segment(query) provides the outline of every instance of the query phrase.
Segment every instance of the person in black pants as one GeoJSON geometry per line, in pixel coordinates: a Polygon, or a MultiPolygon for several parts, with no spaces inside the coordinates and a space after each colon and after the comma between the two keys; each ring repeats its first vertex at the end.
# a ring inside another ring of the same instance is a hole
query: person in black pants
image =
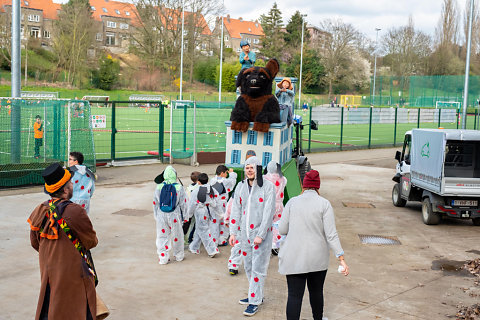
{"type": "Polygon", "coordinates": [[[319,195],[320,179],[318,171],[312,170],[307,172],[303,181],[302,194],[289,200],[284,209],[282,217],[279,223],[279,233],[286,236],[283,244],[279,252],[279,273],[286,275],[288,288],[288,298],[286,310],[287,320],[299,320],[305,287],[307,283],[312,311],[314,320],[322,320],[324,303],[323,294],[323,288],[329,262],[329,250],[331,249],[339,260],[340,265],[339,269],[346,277],[349,273],[349,269],[344,259],[344,252],[340,243],[335,224],[335,219],[332,207],[329,201],[319,195]]]}

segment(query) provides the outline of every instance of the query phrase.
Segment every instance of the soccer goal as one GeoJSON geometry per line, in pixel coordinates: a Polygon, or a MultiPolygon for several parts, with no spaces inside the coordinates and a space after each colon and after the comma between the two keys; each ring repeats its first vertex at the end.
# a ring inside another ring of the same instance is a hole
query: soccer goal
{"type": "Polygon", "coordinates": [[[435,106],[436,109],[443,108],[457,109],[461,109],[461,102],[453,101],[436,101],[435,106]]]}
{"type": "Polygon", "coordinates": [[[362,100],[362,96],[358,95],[341,95],[340,104],[344,106],[357,106],[361,105],[362,100]]]}

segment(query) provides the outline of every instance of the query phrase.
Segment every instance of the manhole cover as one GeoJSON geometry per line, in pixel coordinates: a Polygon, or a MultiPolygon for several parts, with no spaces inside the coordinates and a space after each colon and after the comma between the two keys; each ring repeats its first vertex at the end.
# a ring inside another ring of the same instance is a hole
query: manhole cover
{"type": "Polygon", "coordinates": [[[134,216],[145,216],[153,213],[152,212],[152,211],[145,210],[131,209],[124,209],[111,213],[114,215],[134,216]]]}
{"type": "Polygon", "coordinates": [[[401,243],[396,236],[388,236],[368,235],[364,235],[360,234],[358,235],[362,243],[362,244],[366,244],[387,245],[401,245],[401,243]]]}
{"type": "Polygon", "coordinates": [[[350,202],[342,202],[344,206],[344,207],[357,208],[375,208],[375,206],[374,205],[370,203],[366,203],[350,202]]]}

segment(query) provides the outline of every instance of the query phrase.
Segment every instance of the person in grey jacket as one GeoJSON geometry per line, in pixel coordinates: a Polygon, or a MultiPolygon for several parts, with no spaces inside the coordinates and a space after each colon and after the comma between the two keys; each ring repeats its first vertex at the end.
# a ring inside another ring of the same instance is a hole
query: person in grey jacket
{"type": "Polygon", "coordinates": [[[288,201],[283,212],[283,216],[279,222],[279,233],[286,236],[279,253],[279,273],[287,276],[288,298],[286,310],[287,320],[299,319],[305,287],[305,283],[307,283],[314,320],[321,320],[323,316],[323,287],[329,263],[329,249],[331,249],[339,260],[340,265],[339,269],[346,277],[349,273],[349,269],[344,259],[344,253],[336,230],[334,213],[330,202],[319,195],[320,179],[318,171],[312,170],[306,173],[303,183],[302,194],[292,198],[288,201]]]}

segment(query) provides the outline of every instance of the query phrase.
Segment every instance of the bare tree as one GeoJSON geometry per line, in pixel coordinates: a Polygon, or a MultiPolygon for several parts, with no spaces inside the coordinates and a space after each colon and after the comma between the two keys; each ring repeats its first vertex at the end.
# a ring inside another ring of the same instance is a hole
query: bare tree
{"type": "Polygon", "coordinates": [[[10,65],[11,61],[11,14],[8,12],[4,12],[6,13],[0,14],[0,50],[3,57],[10,65]]]}
{"type": "Polygon", "coordinates": [[[58,67],[63,68],[66,72],[66,81],[71,84],[81,80],[81,75],[87,72],[85,65],[87,61],[87,51],[93,44],[95,31],[92,16],[91,8],[88,0],[71,0],[67,3],[62,5],[62,9],[58,15],[58,19],[55,23],[53,42],[53,48],[58,58],[58,67]]]}
{"type": "Polygon", "coordinates": [[[422,74],[426,71],[427,60],[432,51],[431,46],[431,38],[426,34],[420,31],[415,30],[412,16],[410,15],[408,25],[389,29],[386,34],[382,37],[382,48],[385,54],[383,60],[384,64],[389,66],[393,75],[398,76],[410,76],[416,74],[422,74]]]}
{"type": "Polygon", "coordinates": [[[345,23],[339,19],[334,20],[328,19],[321,23],[321,28],[330,34],[329,41],[325,44],[325,48],[319,51],[323,58],[324,66],[325,64],[326,79],[328,83],[329,93],[329,97],[331,97],[333,85],[341,76],[341,70],[351,62],[350,55],[357,50],[358,41],[361,39],[361,34],[350,24],[345,23]]]}
{"type": "MultiPolygon", "coordinates": [[[[474,3],[473,13],[472,18],[473,16],[472,27],[472,36],[471,43],[472,53],[476,54],[480,53],[480,10],[478,3],[474,3]]],[[[468,25],[470,14],[470,4],[471,0],[466,0],[465,6],[464,21],[464,26],[463,31],[464,29],[465,44],[468,39],[468,25]]]]}
{"type": "Polygon", "coordinates": [[[457,4],[456,0],[443,0],[441,15],[437,26],[435,31],[436,37],[436,42],[437,46],[450,45],[455,45],[458,43],[459,21],[459,13],[457,4]]]}

